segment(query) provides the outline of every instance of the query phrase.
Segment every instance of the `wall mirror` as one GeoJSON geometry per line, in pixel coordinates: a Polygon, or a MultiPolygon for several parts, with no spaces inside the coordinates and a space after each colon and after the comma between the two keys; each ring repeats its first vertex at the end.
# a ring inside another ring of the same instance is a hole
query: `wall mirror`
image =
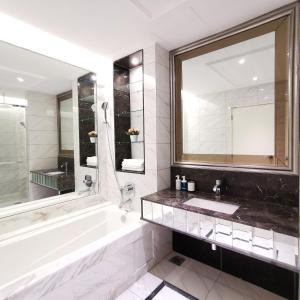
{"type": "Polygon", "coordinates": [[[116,171],[144,174],[145,170],[144,153],[144,93],[143,51],[141,50],[114,62],[114,106],[115,146],[115,157],[116,171]]]}
{"type": "Polygon", "coordinates": [[[257,25],[253,22],[249,25],[231,31],[180,49],[174,50],[171,54],[173,65],[173,136],[173,163],[184,164],[206,165],[270,169],[277,170],[292,170],[295,163],[295,145],[293,138],[296,134],[293,124],[297,119],[296,109],[297,105],[293,100],[296,96],[293,91],[296,79],[293,73],[294,41],[293,15],[289,12],[279,17],[274,17],[257,25]]]}
{"type": "MultiPolygon", "coordinates": [[[[90,73],[89,71],[0,41],[0,160],[0,208],[42,199],[61,194],[79,191],[76,186],[75,173],[80,163],[78,152],[79,145],[78,110],[78,80],[90,73]]],[[[95,113],[90,109],[94,118],[95,113]]]]}
{"type": "Polygon", "coordinates": [[[61,94],[57,95],[58,121],[58,128],[59,150],[59,154],[68,156],[73,157],[74,153],[74,148],[73,125],[73,105],[72,92],[71,90],[61,94]]]}

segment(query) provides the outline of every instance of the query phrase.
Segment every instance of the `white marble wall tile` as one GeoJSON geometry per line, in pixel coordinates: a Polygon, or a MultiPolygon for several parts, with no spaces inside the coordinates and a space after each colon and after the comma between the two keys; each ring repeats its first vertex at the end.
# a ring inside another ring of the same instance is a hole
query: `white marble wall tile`
{"type": "Polygon", "coordinates": [[[145,158],[146,168],[149,170],[156,170],[157,168],[157,144],[155,143],[146,143],[145,146],[145,158]]]}
{"type": "Polygon", "coordinates": [[[37,131],[35,132],[31,132],[29,136],[28,137],[28,143],[31,145],[57,145],[58,140],[58,136],[57,132],[45,131],[46,132],[37,131]]]}
{"type": "Polygon", "coordinates": [[[169,69],[169,59],[170,61],[169,55],[169,51],[168,51],[162,47],[158,44],[157,43],[155,48],[156,54],[156,58],[157,62],[168,69],[169,69]]]}
{"type": "Polygon", "coordinates": [[[147,90],[152,90],[156,89],[156,64],[154,63],[150,63],[148,64],[145,60],[144,65],[144,89],[147,90]]]}
{"type": "Polygon", "coordinates": [[[153,90],[146,90],[145,88],[144,93],[144,104],[145,116],[147,116],[147,118],[152,118],[156,117],[157,112],[156,111],[156,106],[158,105],[157,100],[157,94],[156,90],[152,89],[153,90]]]}
{"type": "Polygon", "coordinates": [[[162,169],[158,170],[158,190],[162,190],[170,187],[170,168],[165,168],[167,169],[162,169]]]}
{"type": "Polygon", "coordinates": [[[57,144],[55,145],[29,145],[28,150],[29,154],[28,152],[29,159],[49,158],[53,157],[57,157],[58,153],[58,148],[57,144]]]}
{"type": "Polygon", "coordinates": [[[145,64],[151,64],[156,62],[157,56],[156,45],[150,45],[143,49],[144,63],[145,64]]]}
{"type": "Polygon", "coordinates": [[[158,117],[170,118],[171,116],[170,96],[170,93],[165,91],[157,90],[156,94],[157,100],[157,108],[156,113],[158,117]]]}
{"type": "Polygon", "coordinates": [[[148,117],[146,112],[145,117],[145,142],[148,143],[156,143],[157,135],[156,129],[157,125],[157,118],[155,117],[148,117]]]}
{"type": "Polygon", "coordinates": [[[168,118],[157,117],[156,120],[157,124],[156,129],[156,142],[159,143],[170,143],[170,119],[168,118]]]}
{"type": "Polygon", "coordinates": [[[160,169],[166,169],[170,167],[170,159],[171,161],[170,154],[170,144],[168,143],[164,144],[161,143],[157,144],[157,168],[160,169]]]}
{"type": "Polygon", "coordinates": [[[169,84],[169,68],[163,65],[162,65],[158,62],[156,65],[156,71],[157,81],[156,86],[158,90],[166,92],[169,92],[170,89],[169,84]]]}
{"type": "Polygon", "coordinates": [[[35,116],[28,116],[27,121],[28,129],[34,131],[56,131],[57,129],[57,118],[53,117],[49,117],[45,118],[46,117],[37,116],[33,115],[35,116]]]}

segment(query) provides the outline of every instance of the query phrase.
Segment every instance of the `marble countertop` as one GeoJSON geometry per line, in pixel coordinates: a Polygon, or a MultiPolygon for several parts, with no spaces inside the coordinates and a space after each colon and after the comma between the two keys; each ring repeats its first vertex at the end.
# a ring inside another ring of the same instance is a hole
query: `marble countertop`
{"type": "Polygon", "coordinates": [[[194,212],[234,222],[240,223],[259,228],[276,231],[276,232],[297,237],[299,236],[299,214],[298,209],[294,207],[281,205],[276,203],[265,202],[242,198],[229,196],[222,196],[217,198],[212,194],[197,192],[185,192],[167,189],[142,197],[142,200],[145,200],[194,212]],[[231,215],[186,205],[183,203],[194,197],[232,204],[235,204],[240,206],[236,212],[231,215]]]}

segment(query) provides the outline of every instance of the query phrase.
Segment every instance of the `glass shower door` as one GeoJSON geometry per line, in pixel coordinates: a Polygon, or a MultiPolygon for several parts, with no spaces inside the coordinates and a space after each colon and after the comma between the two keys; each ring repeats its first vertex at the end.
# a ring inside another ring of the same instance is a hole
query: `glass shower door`
{"type": "Polygon", "coordinates": [[[0,106],[0,192],[1,190],[0,199],[0,207],[2,207],[18,203],[26,202],[28,198],[28,177],[29,175],[27,166],[26,135],[26,125],[25,121],[26,112],[26,108],[14,106],[0,106]]]}

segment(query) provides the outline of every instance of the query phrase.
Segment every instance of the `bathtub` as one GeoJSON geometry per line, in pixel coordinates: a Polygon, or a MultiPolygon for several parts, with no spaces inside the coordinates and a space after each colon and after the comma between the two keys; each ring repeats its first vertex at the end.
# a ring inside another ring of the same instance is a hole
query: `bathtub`
{"type": "Polygon", "coordinates": [[[147,270],[150,265],[159,260],[154,253],[158,246],[153,244],[159,241],[164,243],[163,249],[166,253],[171,250],[170,233],[164,233],[167,240],[159,239],[161,229],[140,220],[140,214],[136,212],[126,213],[110,202],[106,202],[72,214],[67,217],[60,217],[30,228],[26,231],[0,243],[0,299],[70,299],[82,299],[86,296],[95,293],[95,299],[112,299],[147,270]],[[100,292],[103,296],[99,298],[100,292]]]}

